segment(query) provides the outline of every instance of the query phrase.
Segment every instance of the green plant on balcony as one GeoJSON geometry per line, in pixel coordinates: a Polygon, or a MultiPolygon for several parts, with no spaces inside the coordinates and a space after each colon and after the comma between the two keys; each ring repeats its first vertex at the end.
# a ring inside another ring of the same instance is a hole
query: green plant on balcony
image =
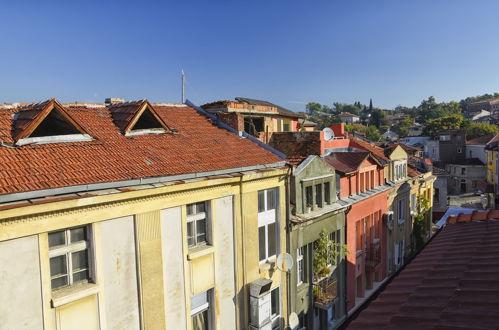
{"type": "Polygon", "coordinates": [[[329,241],[328,233],[324,230],[322,230],[319,235],[319,237],[314,243],[313,256],[314,278],[316,281],[327,276],[331,274],[330,264],[335,264],[338,256],[349,253],[346,245],[330,240],[329,241]]]}
{"type": "Polygon", "coordinates": [[[418,212],[414,219],[414,224],[413,231],[415,243],[415,249],[418,250],[424,245],[425,239],[428,233],[429,228],[427,228],[426,218],[425,216],[430,207],[430,202],[427,198],[420,194],[417,199],[417,204],[418,212]]]}

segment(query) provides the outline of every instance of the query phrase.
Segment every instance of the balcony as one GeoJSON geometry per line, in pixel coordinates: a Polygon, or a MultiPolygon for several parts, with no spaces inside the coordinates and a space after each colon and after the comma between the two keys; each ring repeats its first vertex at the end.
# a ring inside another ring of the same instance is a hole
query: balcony
{"type": "Polygon", "coordinates": [[[337,280],[329,277],[313,284],[313,289],[314,303],[317,308],[326,309],[333,303],[337,296],[337,280]]]}
{"type": "Polygon", "coordinates": [[[378,242],[370,244],[369,248],[367,250],[366,259],[365,263],[367,271],[369,271],[374,272],[377,266],[380,264],[381,260],[381,247],[378,239],[378,242]]]}

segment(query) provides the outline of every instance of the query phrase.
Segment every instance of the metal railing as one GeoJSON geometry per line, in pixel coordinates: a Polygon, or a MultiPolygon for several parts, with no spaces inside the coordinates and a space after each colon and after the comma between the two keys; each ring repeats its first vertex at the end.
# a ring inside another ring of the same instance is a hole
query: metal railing
{"type": "Polygon", "coordinates": [[[319,282],[313,284],[314,302],[326,305],[332,302],[337,296],[337,279],[327,278],[323,279],[319,282]]]}

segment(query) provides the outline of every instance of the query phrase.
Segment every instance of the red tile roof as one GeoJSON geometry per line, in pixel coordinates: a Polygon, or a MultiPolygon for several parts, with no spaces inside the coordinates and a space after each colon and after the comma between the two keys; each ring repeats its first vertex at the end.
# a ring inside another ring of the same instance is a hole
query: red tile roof
{"type": "Polygon", "coordinates": [[[342,117],[359,117],[359,116],[349,113],[341,112],[343,113],[341,113],[337,116],[342,117]]]}
{"type": "Polygon", "coordinates": [[[369,157],[370,153],[368,152],[359,151],[357,152],[332,152],[323,159],[336,170],[345,174],[357,171],[364,160],[369,157]]]}
{"type": "Polygon", "coordinates": [[[499,329],[499,231],[498,210],[493,210],[493,220],[468,222],[448,225],[427,245],[419,255],[406,266],[393,280],[358,316],[347,329],[499,329]]]}
{"type": "Polygon", "coordinates": [[[493,134],[489,135],[478,137],[474,139],[467,141],[466,144],[471,145],[485,145],[492,142],[497,141],[499,141],[499,134],[493,134]]]}
{"type": "Polygon", "coordinates": [[[192,108],[184,106],[153,106],[163,121],[175,128],[178,134],[152,134],[129,137],[124,136],[113,122],[109,108],[77,106],[65,107],[66,112],[95,139],[89,142],[72,142],[8,147],[13,141],[11,129],[14,115],[25,110],[0,108],[0,200],[2,194],[24,192],[51,188],[143,178],[195,173],[281,162],[280,158],[259,146],[228,131],[215,126],[205,117],[192,108]]]}
{"type": "Polygon", "coordinates": [[[366,150],[372,152],[377,159],[382,163],[386,163],[389,162],[389,157],[385,156],[384,149],[377,146],[373,144],[351,135],[349,136],[350,140],[350,144],[351,146],[366,150]]]}

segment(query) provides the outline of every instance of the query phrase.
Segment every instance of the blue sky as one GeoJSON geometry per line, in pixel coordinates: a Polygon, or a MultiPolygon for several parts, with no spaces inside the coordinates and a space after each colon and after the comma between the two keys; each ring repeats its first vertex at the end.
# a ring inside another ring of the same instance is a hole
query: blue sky
{"type": "Polygon", "coordinates": [[[422,99],[432,95],[440,101],[455,100],[488,92],[499,92],[499,44],[497,40],[499,29],[499,1],[422,0],[374,1],[258,1],[186,1],[42,1],[9,1],[0,5],[0,102],[30,102],[55,97],[63,101],[101,102],[107,97],[122,97],[128,100],[146,98],[152,101],[178,102],[180,98],[180,73],[183,68],[187,76],[186,96],[197,104],[241,96],[264,99],[295,110],[302,110],[307,102],[314,101],[330,105],[334,102],[368,102],[371,97],[375,106],[392,108],[400,104],[410,106],[419,104],[422,99]]]}

